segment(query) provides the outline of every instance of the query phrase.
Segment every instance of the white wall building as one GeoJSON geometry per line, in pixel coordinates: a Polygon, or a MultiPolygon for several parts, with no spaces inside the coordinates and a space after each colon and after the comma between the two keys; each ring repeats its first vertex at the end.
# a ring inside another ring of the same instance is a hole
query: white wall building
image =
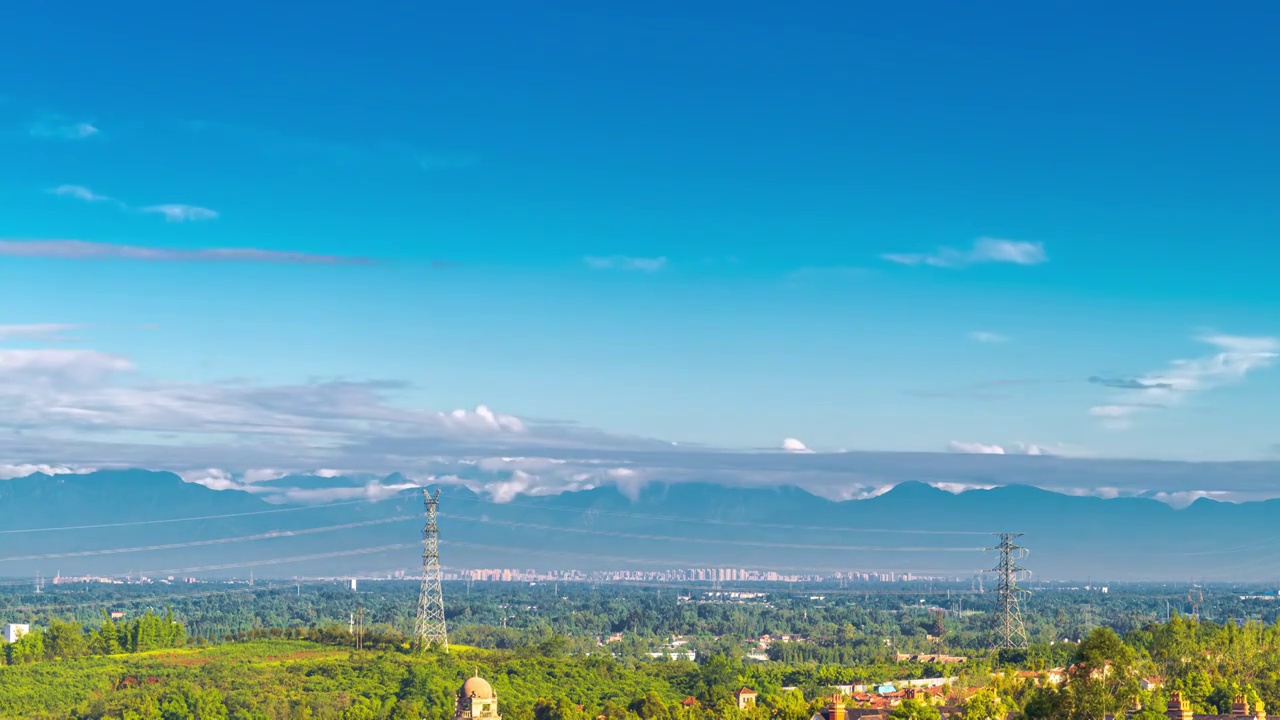
{"type": "Polygon", "coordinates": [[[30,632],[30,626],[27,624],[15,624],[12,623],[4,625],[3,632],[5,641],[9,643],[13,643],[23,636],[30,632]]]}

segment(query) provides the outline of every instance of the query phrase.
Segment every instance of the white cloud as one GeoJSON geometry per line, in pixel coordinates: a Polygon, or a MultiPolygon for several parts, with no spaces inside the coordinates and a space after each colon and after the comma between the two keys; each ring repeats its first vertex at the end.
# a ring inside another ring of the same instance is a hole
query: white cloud
{"type": "Polygon", "coordinates": [[[805,454],[814,452],[804,443],[796,438],[785,438],[782,444],[782,449],[787,452],[792,453],[800,453],[805,454]]]}
{"type": "Polygon", "coordinates": [[[52,194],[63,197],[68,197],[87,202],[119,202],[110,197],[96,193],[86,187],[77,185],[61,185],[48,191],[52,194]]]}
{"type": "Polygon", "coordinates": [[[215,490],[244,489],[243,484],[237,481],[230,472],[222,469],[212,468],[197,469],[177,472],[184,482],[201,485],[215,490]]]}
{"type": "MultiPolygon", "coordinates": [[[[48,349],[0,349],[0,384],[15,383],[54,383],[57,387],[98,383],[113,375],[130,371],[135,368],[132,362],[120,356],[88,350],[48,349]]],[[[5,389],[0,385],[0,394],[5,389]]]]}
{"type": "Polygon", "coordinates": [[[364,500],[375,502],[386,499],[418,486],[412,483],[397,483],[387,484],[374,481],[361,486],[352,487],[307,489],[297,488],[288,488],[265,498],[271,502],[290,502],[302,504],[320,504],[348,500],[364,500]]]}
{"type": "Polygon", "coordinates": [[[44,139],[61,140],[82,140],[96,136],[100,134],[99,128],[89,122],[82,121],[78,122],[66,120],[58,116],[49,116],[36,121],[29,125],[28,132],[33,137],[44,139]]]}
{"type": "Polygon", "coordinates": [[[473,410],[457,409],[447,413],[440,413],[440,417],[451,427],[469,430],[494,431],[520,433],[525,431],[524,423],[517,417],[494,412],[485,405],[479,405],[473,410]]]}
{"type": "Polygon", "coordinates": [[[64,339],[66,333],[80,329],[84,329],[82,325],[44,323],[42,324],[16,324],[0,325],[0,342],[8,340],[41,340],[64,339]]]}
{"type": "Polygon", "coordinates": [[[597,269],[615,269],[648,272],[655,272],[664,268],[668,262],[666,257],[652,257],[606,256],[608,257],[588,256],[583,259],[588,266],[597,269]]]}
{"type": "Polygon", "coordinates": [[[1039,444],[1019,442],[1007,447],[999,445],[974,442],[950,441],[947,446],[948,452],[966,454],[1007,455],[1052,456],[1059,456],[1080,457],[1084,455],[1082,451],[1063,445],[1056,445],[1048,446],[1039,444]]]}
{"type": "Polygon", "coordinates": [[[255,248],[222,248],[182,249],[136,246],[78,240],[56,239],[0,239],[0,256],[36,258],[52,258],[70,260],[93,260],[116,259],[159,262],[210,262],[332,265],[355,265],[372,264],[372,260],[362,257],[322,255],[255,248]]]}
{"type": "Polygon", "coordinates": [[[240,480],[247,484],[251,484],[275,480],[291,474],[287,471],[267,468],[256,468],[247,470],[241,474],[240,480]]]}
{"type": "Polygon", "coordinates": [[[960,494],[972,490],[990,490],[998,486],[987,484],[961,483],[954,482],[934,482],[929,484],[938,489],[954,494],[960,494]]]}
{"type": "Polygon", "coordinates": [[[1221,501],[1230,501],[1232,493],[1220,491],[1192,490],[1194,491],[1164,492],[1154,494],[1153,498],[1176,508],[1186,508],[1200,498],[1206,498],[1221,501]]]}
{"type": "Polygon", "coordinates": [[[998,445],[991,445],[974,442],[950,441],[947,446],[949,452],[972,454],[1005,454],[1004,448],[998,445]]]}
{"type": "Polygon", "coordinates": [[[212,220],[219,217],[218,213],[207,208],[182,204],[164,204],[139,208],[139,212],[162,215],[168,222],[179,222],[212,220]]]}
{"type": "Polygon", "coordinates": [[[1218,352],[1202,358],[1174,360],[1167,368],[1121,382],[1110,382],[1109,386],[1117,390],[1113,402],[1090,407],[1089,414],[1102,420],[1105,426],[1114,429],[1124,429],[1131,425],[1133,416],[1143,412],[1161,410],[1181,403],[1194,394],[1241,382],[1249,373],[1272,366],[1280,355],[1280,340],[1274,337],[1207,334],[1197,339],[1215,348],[1218,352]]]}
{"type": "Polygon", "coordinates": [[[70,474],[85,474],[95,472],[95,468],[74,468],[61,465],[56,465],[33,463],[25,463],[23,464],[0,464],[0,480],[7,480],[25,477],[38,473],[52,476],[70,474]]]}
{"type": "Polygon", "coordinates": [[[998,333],[987,331],[975,331],[970,333],[969,337],[976,342],[983,343],[1004,343],[1010,339],[1006,336],[998,333]]]}
{"type": "Polygon", "coordinates": [[[915,266],[920,265],[944,268],[956,268],[979,264],[1003,263],[1027,266],[1041,264],[1048,260],[1042,243],[991,238],[978,238],[971,249],[963,250],[943,246],[933,253],[890,253],[881,255],[881,259],[899,264],[915,266]]]}

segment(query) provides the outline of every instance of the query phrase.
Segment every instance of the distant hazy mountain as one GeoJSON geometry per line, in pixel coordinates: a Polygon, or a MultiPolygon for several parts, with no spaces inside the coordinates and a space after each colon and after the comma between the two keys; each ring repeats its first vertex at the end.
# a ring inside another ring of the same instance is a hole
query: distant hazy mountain
{"type": "MultiPolygon", "coordinates": [[[[456,485],[444,488],[441,504],[442,559],[447,566],[481,568],[656,568],[721,566],[772,569],[785,573],[873,570],[934,574],[972,572],[994,566],[992,531],[1020,531],[1030,554],[1023,562],[1037,577],[1063,579],[1272,579],[1280,576],[1280,559],[1268,551],[1280,540],[1280,500],[1233,505],[1202,499],[1181,510],[1147,498],[1104,499],[1063,495],[1021,485],[954,494],[920,483],[906,483],[872,499],[834,502],[795,488],[757,489],[698,484],[650,485],[632,499],[612,487],[546,497],[524,497],[497,504],[456,485]]],[[[113,471],[82,475],[32,476],[0,483],[0,576],[177,571],[172,574],[268,576],[361,574],[415,568],[420,558],[421,492],[383,489],[406,482],[396,476],[370,486],[369,478],[291,477],[253,485],[254,492],[209,489],[165,472],[113,471]]]]}

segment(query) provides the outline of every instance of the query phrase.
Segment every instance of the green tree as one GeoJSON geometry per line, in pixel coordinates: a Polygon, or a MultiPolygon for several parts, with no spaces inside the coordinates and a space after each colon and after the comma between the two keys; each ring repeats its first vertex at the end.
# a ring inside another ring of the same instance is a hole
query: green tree
{"type": "Polygon", "coordinates": [[[976,692],[964,703],[962,716],[964,720],[1003,720],[1007,715],[1007,709],[995,692],[989,689],[984,689],[976,692]]]}
{"type": "Polygon", "coordinates": [[[16,665],[35,662],[43,658],[45,653],[44,633],[39,630],[32,630],[21,637],[15,642],[6,646],[7,662],[11,665],[16,665]]]}
{"type": "Polygon", "coordinates": [[[935,706],[921,701],[908,699],[903,701],[889,712],[889,720],[941,720],[941,713],[935,706]]]}
{"type": "Polygon", "coordinates": [[[82,626],[74,623],[52,620],[46,633],[45,646],[45,658],[50,660],[75,658],[82,656],[88,652],[88,646],[82,626]]]}
{"type": "Polygon", "coordinates": [[[772,695],[765,695],[765,705],[770,709],[775,720],[808,720],[811,716],[809,704],[805,700],[803,694],[796,689],[776,696],[772,695]]]}
{"type": "Polygon", "coordinates": [[[119,629],[109,615],[104,611],[104,621],[94,633],[90,641],[90,651],[95,654],[102,655],[113,655],[121,652],[120,635],[119,629]]]}
{"type": "Polygon", "coordinates": [[[1024,707],[1023,716],[1028,720],[1065,720],[1069,713],[1069,701],[1066,692],[1052,686],[1035,688],[1031,693],[1024,707]]]}

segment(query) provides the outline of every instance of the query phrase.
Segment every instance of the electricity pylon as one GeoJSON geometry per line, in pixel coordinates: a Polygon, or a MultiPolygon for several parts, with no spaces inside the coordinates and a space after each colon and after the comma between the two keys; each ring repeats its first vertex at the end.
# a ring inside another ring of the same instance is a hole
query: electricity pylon
{"type": "Polygon", "coordinates": [[[1016,538],[1021,537],[1024,533],[996,533],[1000,541],[994,549],[1000,552],[999,563],[989,572],[996,573],[998,581],[998,611],[1000,615],[996,631],[995,648],[1025,648],[1029,643],[1020,610],[1020,597],[1027,592],[1017,585],[1018,580],[1029,575],[1027,570],[1017,565],[1017,561],[1026,556],[1027,550],[1015,543],[1016,538]]]}
{"type": "Polygon", "coordinates": [[[438,488],[434,495],[424,488],[423,492],[426,508],[426,522],[423,532],[424,544],[422,578],[414,634],[414,646],[420,650],[435,645],[448,652],[448,642],[443,601],[442,576],[439,559],[439,546],[437,512],[440,493],[438,488]]]}

